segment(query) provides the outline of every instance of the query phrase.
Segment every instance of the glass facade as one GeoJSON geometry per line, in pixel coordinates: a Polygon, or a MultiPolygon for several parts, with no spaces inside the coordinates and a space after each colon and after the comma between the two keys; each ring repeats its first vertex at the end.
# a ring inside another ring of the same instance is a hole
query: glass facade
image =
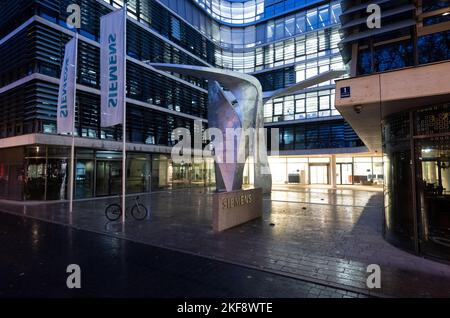
{"type": "MultiPolygon", "coordinates": [[[[292,9],[274,14],[268,14],[263,18],[259,16],[250,16],[248,12],[254,9],[261,10],[261,0],[244,2],[236,1],[217,1],[216,12],[221,12],[220,2],[226,6],[222,6],[226,12],[229,23],[216,18],[220,15],[204,9],[208,7],[208,0],[161,0],[162,6],[156,2],[152,3],[147,0],[129,0],[129,15],[144,24],[156,29],[164,36],[183,42],[184,35],[190,32],[191,28],[195,29],[194,33],[198,32],[224,49],[242,49],[251,48],[258,45],[314,30],[320,29],[339,22],[340,8],[339,1],[331,1],[320,6],[313,6],[324,1],[312,0],[308,1],[300,0],[295,0],[296,4],[292,9]],[[167,12],[167,7],[175,14],[161,14],[167,12]],[[163,26],[164,21],[168,26],[163,26]],[[162,11],[155,14],[157,10],[162,11]],[[244,20],[248,22],[239,22],[244,20]]],[[[117,7],[122,5],[121,1],[103,0],[117,7]]],[[[183,44],[186,48],[197,49],[188,41],[183,44]]],[[[277,5],[283,4],[282,0],[277,5]]]]}
{"type": "Polygon", "coordinates": [[[446,60],[450,59],[450,30],[440,32],[422,36],[418,38],[419,59],[419,63],[424,64],[446,60]]]}
{"type": "MultiPolygon", "coordinates": [[[[0,198],[29,201],[62,200],[67,199],[68,177],[70,154],[70,147],[45,146],[44,144],[10,149],[0,149],[0,198]]],[[[206,159],[201,162],[190,165],[179,165],[172,162],[169,155],[140,153],[127,153],[127,193],[147,193],[158,190],[185,187],[201,187],[210,186],[215,183],[213,159],[206,159]]],[[[75,165],[75,198],[82,199],[96,197],[120,195],[121,191],[122,173],[122,152],[96,150],[79,148],[76,152],[75,165]]]]}
{"type": "Polygon", "coordinates": [[[332,64],[332,69],[337,68],[343,69],[344,67],[339,51],[338,44],[340,39],[337,27],[327,29],[318,31],[314,31],[304,35],[293,37],[273,43],[242,52],[216,51],[216,64],[221,67],[256,74],[260,71],[282,66],[286,66],[296,64],[303,64],[307,61],[311,63],[326,59],[318,64],[332,64]],[[325,60],[332,58],[333,61],[325,60]]]}
{"type": "Polygon", "coordinates": [[[220,0],[195,0],[196,3],[214,18],[220,20],[221,22],[235,24],[241,24],[254,22],[260,19],[264,16],[265,0],[234,1],[220,0]]]}
{"type": "Polygon", "coordinates": [[[382,157],[374,157],[370,156],[364,157],[347,155],[343,156],[340,155],[335,158],[336,161],[334,170],[332,167],[333,163],[331,157],[314,157],[302,156],[280,157],[269,157],[269,163],[272,173],[272,180],[275,185],[280,185],[284,184],[293,185],[332,185],[332,170],[336,171],[336,185],[349,185],[382,186],[384,177],[382,157]]]}
{"type": "Polygon", "coordinates": [[[366,23],[351,23],[352,19],[360,17],[360,10],[355,10],[350,1],[344,1],[343,5],[344,9],[342,18],[345,22],[342,26],[344,37],[349,39],[344,42],[344,59],[346,63],[351,57],[352,46],[356,46],[359,55],[353,57],[356,61],[355,75],[362,75],[393,70],[430,63],[442,61],[450,59],[450,34],[448,28],[448,21],[450,21],[450,3],[446,1],[422,1],[420,7],[410,0],[401,1],[397,0],[380,3],[381,8],[385,14],[381,22],[384,27],[377,31],[368,29],[366,23]],[[358,32],[361,36],[355,36],[358,32]]]}
{"type": "Polygon", "coordinates": [[[289,125],[278,127],[279,131],[279,150],[283,151],[320,149],[329,148],[327,149],[345,148],[363,147],[364,145],[348,124],[341,120],[322,123],[308,123],[300,126],[294,125],[289,125]]]}
{"type": "MultiPolygon", "coordinates": [[[[266,20],[278,16],[283,15],[291,11],[302,9],[312,6],[321,2],[320,0],[230,0],[194,0],[193,2],[204,11],[209,16],[213,18],[222,24],[237,25],[253,24],[261,20],[266,20]]],[[[165,4],[171,9],[184,18],[196,26],[194,14],[200,14],[191,5],[190,1],[186,0],[162,0],[161,2],[165,4]]],[[[331,15],[323,8],[316,14],[315,9],[309,10],[308,24],[312,26],[329,19],[337,19],[340,12],[337,5],[331,15]]]]}
{"type": "Polygon", "coordinates": [[[427,1],[422,1],[422,8],[423,12],[430,12],[441,9],[447,8],[450,6],[448,0],[425,0],[427,1]]]}
{"type": "Polygon", "coordinates": [[[334,89],[328,89],[326,90],[314,91],[309,93],[301,94],[274,99],[265,104],[264,109],[264,115],[266,123],[295,120],[302,120],[316,118],[335,116],[340,116],[339,112],[335,109],[334,104],[335,101],[334,96],[335,92],[334,89]]]}

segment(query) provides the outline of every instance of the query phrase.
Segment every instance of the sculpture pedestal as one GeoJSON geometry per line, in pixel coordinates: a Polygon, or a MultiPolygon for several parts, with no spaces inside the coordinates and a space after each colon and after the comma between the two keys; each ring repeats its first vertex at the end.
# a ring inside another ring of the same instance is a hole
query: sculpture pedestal
{"type": "Polygon", "coordinates": [[[261,187],[256,189],[242,190],[230,192],[215,193],[213,197],[213,228],[215,232],[220,232],[225,230],[247,222],[257,218],[262,217],[263,207],[263,195],[261,187]]]}

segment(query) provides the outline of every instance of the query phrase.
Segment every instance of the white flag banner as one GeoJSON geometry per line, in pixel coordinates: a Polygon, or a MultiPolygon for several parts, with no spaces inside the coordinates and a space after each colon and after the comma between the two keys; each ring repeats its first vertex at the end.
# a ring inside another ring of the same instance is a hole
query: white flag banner
{"type": "Polygon", "coordinates": [[[110,127],[123,123],[123,116],[125,96],[125,34],[126,30],[125,15],[125,11],[122,9],[101,17],[101,31],[100,40],[101,50],[100,54],[101,66],[101,127],[110,127]]]}
{"type": "Polygon", "coordinates": [[[75,113],[74,107],[75,103],[76,68],[77,50],[77,38],[75,37],[65,45],[65,54],[62,67],[59,90],[57,113],[57,134],[65,134],[72,133],[75,113]]]}

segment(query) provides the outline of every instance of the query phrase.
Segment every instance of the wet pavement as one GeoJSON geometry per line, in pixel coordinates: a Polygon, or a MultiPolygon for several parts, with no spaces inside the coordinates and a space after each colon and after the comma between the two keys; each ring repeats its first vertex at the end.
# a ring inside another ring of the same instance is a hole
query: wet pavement
{"type": "Polygon", "coordinates": [[[143,223],[128,218],[125,226],[119,222],[108,222],[104,215],[105,205],[120,199],[100,199],[76,202],[73,214],[67,212],[67,203],[31,204],[24,205],[0,202],[0,210],[20,215],[31,217],[111,236],[202,256],[269,272],[298,278],[366,294],[399,297],[437,297],[450,296],[450,266],[418,257],[397,249],[382,239],[382,194],[378,191],[362,191],[347,189],[326,189],[280,188],[273,191],[271,196],[264,198],[264,217],[219,234],[212,232],[211,221],[212,194],[202,189],[181,190],[141,196],[143,202],[152,213],[143,223]],[[382,289],[369,290],[366,285],[368,264],[379,264],[382,271],[382,289]]]}
{"type": "Polygon", "coordinates": [[[323,297],[330,298],[352,298],[365,296],[341,290],[230,264],[184,253],[176,252],[95,233],[75,229],[29,218],[0,213],[0,297],[35,297],[39,298],[94,297],[204,298],[237,298],[241,297],[256,298],[264,297],[285,298],[323,297]],[[69,264],[78,264],[81,270],[81,289],[69,289],[66,284],[67,276],[66,269],[69,264]]]}

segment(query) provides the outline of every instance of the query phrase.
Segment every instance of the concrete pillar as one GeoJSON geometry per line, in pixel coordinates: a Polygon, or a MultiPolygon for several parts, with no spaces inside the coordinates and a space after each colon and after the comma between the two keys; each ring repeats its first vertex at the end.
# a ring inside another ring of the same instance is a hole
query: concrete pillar
{"type": "Polygon", "coordinates": [[[331,184],[333,188],[336,188],[336,157],[335,155],[331,155],[330,166],[331,184]]]}

